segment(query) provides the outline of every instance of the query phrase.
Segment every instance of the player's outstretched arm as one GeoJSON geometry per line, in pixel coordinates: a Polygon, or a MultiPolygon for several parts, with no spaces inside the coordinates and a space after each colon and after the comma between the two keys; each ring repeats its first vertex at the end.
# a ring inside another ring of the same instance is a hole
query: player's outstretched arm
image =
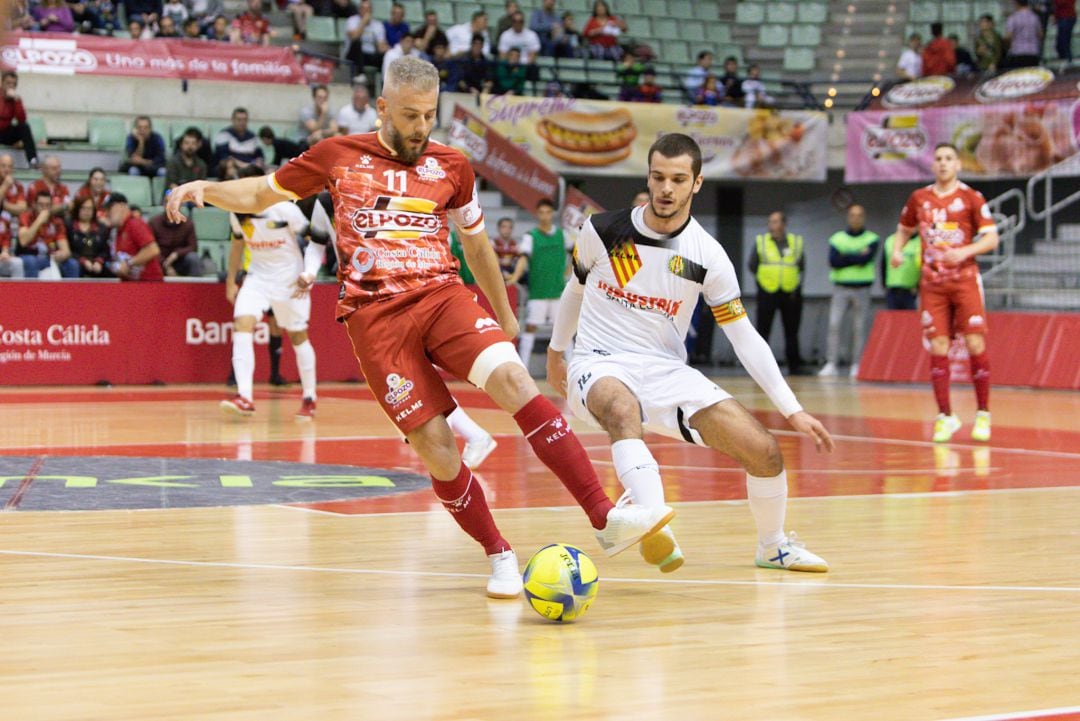
{"type": "Polygon", "coordinates": [[[518,335],[518,321],[510,306],[501,270],[497,258],[486,231],[482,229],[474,234],[465,234],[459,227],[459,234],[467,264],[495,312],[496,319],[508,337],[513,338],[518,335]]]}
{"type": "Polygon", "coordinates": [[[580,313],[584,292],[584,287],[577,278],[571,278],[561,296],[552,333],[547,352],[547,381],[556,391],[565,397],[567,393],[567,369],[564,353],[568,349],[579,324],[580,313]]]}
{"type": "Polygon", "coordinates": [[[268,184],[266,177],[259,176],[221,182],[214,182],[199,180],[181,185],[169,191],[166,206],[166,214],[172,222],[182,222],[187,219],[181,212],[181,207],[186,203],[192,203],[199,208],[209,204],[228,211],[240,213],[256,214],[279,202],[292,199],[290,196],[280,193],[268,184]]]}

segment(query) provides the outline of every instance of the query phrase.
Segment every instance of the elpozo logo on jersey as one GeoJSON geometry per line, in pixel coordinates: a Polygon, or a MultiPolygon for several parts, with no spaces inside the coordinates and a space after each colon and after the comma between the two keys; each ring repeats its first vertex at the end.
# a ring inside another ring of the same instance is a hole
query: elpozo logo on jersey
{"type": "Polygon", "coordinates": [[[446,173],[441,167],[436,159],[432,157],[427,157],[423,164],[415,167],[415,171],[420,180],[430,182],[434,182],[446,178],[446,173]]]}
{"type": "Polygon", "coordinates": [[[78,72],[93,72],[98,66],[97,58],[90,52],[79,48],[75,40],[63,40],[36,38],[21,38],[18,45],[6,45],[0,52],[4,64],[13,68],[19,72],[36,72],[54,74],[74,74],[78,72]]]}
{"type": "Polygon", "coordinates": [[[434,212],[437,202],[420,198],[380,196],[377,200],[375,208],[362,208],[355,211],[350,220],[351,228],[362,237],[386,240],[414,240],[421,236],[438,232],[441,227],[441,222],[434,212]]]}

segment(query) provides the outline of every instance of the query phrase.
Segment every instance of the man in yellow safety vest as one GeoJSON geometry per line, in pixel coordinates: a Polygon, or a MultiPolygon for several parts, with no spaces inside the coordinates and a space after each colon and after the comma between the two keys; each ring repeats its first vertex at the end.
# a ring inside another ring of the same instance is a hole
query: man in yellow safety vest
{"type": "Polygon", "coordinates": [[[786,227],[786,216],[781,210],[771,213],[768,219],[768,233],[757,236],[749,261],[749,270],[755,274],[758,288],[756,328],[762,337],[768,340],[776,313],[780,313],[785,339],[785,352],[790,376],[801,374],[801,360],[798,336],[803,306],[801,282],[802,273],[805,268],[804,243],[802,236],[788,233],[786,227]]]}

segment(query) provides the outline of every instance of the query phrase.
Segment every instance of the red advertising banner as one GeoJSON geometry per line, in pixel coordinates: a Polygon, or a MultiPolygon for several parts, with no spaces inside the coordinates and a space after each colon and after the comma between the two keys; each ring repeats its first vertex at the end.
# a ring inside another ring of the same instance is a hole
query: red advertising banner
{"type": "Polygon", "coordinates": [[[586,219],[594,213],[603,212],[605,209],[576,187],[568,186],[566,190],[563,208],[561,215],[561,226],[568,235],[576,242],[577,233],[586,219]]]}
{"type": "MultiPolygon", "coordinates": [[[[107,381],[112,384],[185,383],[225,383],[231,367],[232,307],[226,300],[223,283],[109,283],[95,282],[1,281],[0,286],[0,385],[81,385],[107,381]]],[[[309,334],[317,354],[318,377],[328,382],[363,379],[344,328],[334,320],[338,289],[337,284],[318,284],[313,290],[309,334]]],[[[256,382],[267,382],[270,370],[264,352],[256,351],[256,382]]],[[[283,351],[282,370],[286,377],[298,378],[293,352],[283,351]]],[[[267,345],[269,326],[260,322],[255,333],[255,345],[267,345]]]]}
{"type": "Polygon", "coordinates": [[[463,152],[469,158],[476,173],[491,182],[502,192],[523,208],[532,211],[540,200],[546,198],[558,202],[560,180],[558,175],[516,145],[510,142],[476,116],[458,104],[454,110],[453,121],[449,134],[449,143],[463,152]]]}
{"type": "Polygon", "coordinates": [[[126,40],[79,34],[39,33],[7,33],[0,49],[0,67],[26,73],[69,75],[81,74],[297,84],[305,82],[304,72],[289,48],[234,45],[197,40],[156,39],[152,40],[126,40]]]}
{"type": "Polygon", "coordinates": [[[339,63],[334,59],[326,56],[318,55],[301,50],[296,55],[304,74],[306,81],[309,85],[328,85],[333,82],[335,71],[339,63]]]}

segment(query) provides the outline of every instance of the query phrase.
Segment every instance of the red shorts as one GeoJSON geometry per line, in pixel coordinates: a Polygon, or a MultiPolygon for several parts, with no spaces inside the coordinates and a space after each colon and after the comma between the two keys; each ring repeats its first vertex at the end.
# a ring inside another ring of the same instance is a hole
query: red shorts
{"type": "Polygon", "coordinates": [[[476,360],[485,350],[498,343],[511,343],[500,327],[478,304],[472,292],[457,282],[446,282],[433,287],[426,287],[362,305],[345,320],[354,351],[368,384],[385,413],[403,435],[407,435],[433,418],[450,413],[457,406],[436,368],[436,364],[461,380],[467,380],[476,360]]]}
{"type": "Polygon", "coordinates": [[[968,277],[936,283],[921,283],[919,289],[919,299],[923,331],[927,338],[973,334],[984,334],[987,330],[987,320],[982,287],[981,276],[976,274],[968,277]]]}

